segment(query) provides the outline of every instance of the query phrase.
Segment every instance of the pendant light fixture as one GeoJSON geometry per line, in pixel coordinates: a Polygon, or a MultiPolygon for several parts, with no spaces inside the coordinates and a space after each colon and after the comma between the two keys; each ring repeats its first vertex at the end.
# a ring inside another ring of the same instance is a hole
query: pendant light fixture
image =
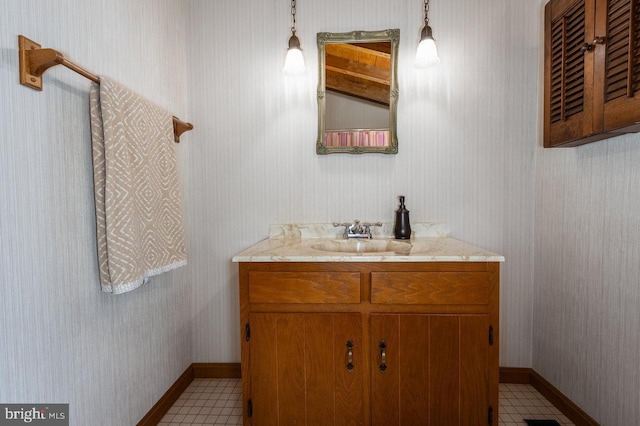
{"type": "Polygon", "coordinates": [[[438,56],[435,41],[432,34],[432,30],[429,24],[428,14],[429,10],[429,0],[424,0],[424,26],[422,29],[420,42],[417,49],[416,58],[414,64],[416,68],[428,68],[439,64],[440,60],[438,56]]]}
{"type": "Polygon", "coordinates": [[[283,73],[290,75],[298,75],[303,74],[306,70],[304,59],[300,45],[300,41],[296,35],[296,0],[292,0],[291,3],[292,26],[291,28],[292,34],[288,42],[288,47],[283,73]]]}

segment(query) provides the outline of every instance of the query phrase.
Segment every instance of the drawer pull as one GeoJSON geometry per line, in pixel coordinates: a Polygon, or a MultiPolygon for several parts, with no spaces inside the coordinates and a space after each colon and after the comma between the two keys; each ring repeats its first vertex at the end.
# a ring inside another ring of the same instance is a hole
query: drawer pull
{"type": "Polygon", "coordinates": [[[381,351],[380,354],[381,359],[381,363],[379,367],[380,372],[383,373],[385,372],[387,368],[386,363],[386,351],[387,345],[385,340],[381,340],[379,344],[379,347],[381,351]]]}
{"type": "Polygon", "coordinates": [[[347,363],[346,368],[348,372],[352,372],[354,368],[353,361],[353,347],[354,345],[352,340],[348,340],[346,345],[347,347],[347,363]]]}

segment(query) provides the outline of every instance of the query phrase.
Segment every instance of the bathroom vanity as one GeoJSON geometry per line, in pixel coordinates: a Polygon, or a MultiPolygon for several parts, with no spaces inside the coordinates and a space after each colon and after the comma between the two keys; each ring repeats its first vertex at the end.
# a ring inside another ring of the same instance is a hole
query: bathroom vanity
{"type": "Polygon", "coordinates": [[[418,225],[411,240],[404,242],[381,238],[355,242],[321,232],[321,227],[272,227],[271,237],[232,258],[239,263],[240,307],[242,342],[243,415],[245,424],[266,425],[317,425],[352,424],[375,425],[497,425],[499,334],[499,264],[503,257],[448,237],[432,227],[418,225]]]}

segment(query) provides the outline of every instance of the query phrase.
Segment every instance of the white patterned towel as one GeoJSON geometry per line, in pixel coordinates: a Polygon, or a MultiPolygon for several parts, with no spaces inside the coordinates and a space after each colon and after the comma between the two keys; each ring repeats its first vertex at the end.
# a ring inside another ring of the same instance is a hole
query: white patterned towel
{"type": "Polygon", "coordinates": [[[173,126],[172,115],[116,82],[101,76],[101,85],[93,84],[90,92],[91,126],[97,230],[97,246],[101,287],[103,291],[118,294],[132,290],[142,285],[146,278],[182,266],[187,263],[176,157],[173,139],[173,126]]]}

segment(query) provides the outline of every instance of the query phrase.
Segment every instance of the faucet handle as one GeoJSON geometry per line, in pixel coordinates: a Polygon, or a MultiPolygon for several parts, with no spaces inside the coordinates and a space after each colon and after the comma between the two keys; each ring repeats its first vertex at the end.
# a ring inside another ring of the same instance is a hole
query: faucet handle
{"type": "Polygon", "coordinates": [[[381,222],[371,223],[365,222],[364,224],[363,222],[364,229],[364,233],[367,234],[368,234],[368,238],[372,238],[372,236],[371,227],[374,226],[381,227],[382,225],[382,223],[381,222]]]}
{"type": "Polygon", "coordinates": [[[350,229],[352,225],[351,223],[344,223],[334,222],[333,225],[335,227],[344,227],[343,234],[343,238],[348,238],[348,236],[350,229]]]}
{"type": "Polygon", "coordinates": [[[370,226],[381,227],[382,225],[382,223],[381,222],[371,223],[366,222],[362,224],[362,225],[366,227],[372,227],[370,226]]]}

